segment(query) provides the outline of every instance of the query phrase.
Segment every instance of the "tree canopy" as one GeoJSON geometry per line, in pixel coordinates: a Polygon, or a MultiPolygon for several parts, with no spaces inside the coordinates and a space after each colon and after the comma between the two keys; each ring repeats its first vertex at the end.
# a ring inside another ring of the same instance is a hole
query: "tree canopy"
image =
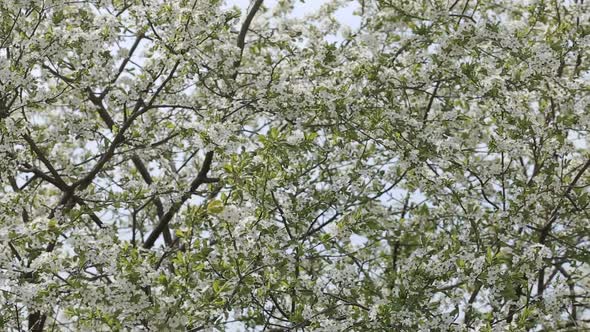
{"type": "Polygon", "coordinates": [[[0,329],[4,331],[498,331],[579,331],[590,328],[590,154],[588,150],[590,123],[590,5],[581,0],[330,0],[305,17],[293,15],[293,7],[303,1],[278,0],[273,5],[253,0],[245,12],[216,0],[0,0],[0,329]],[[342,8],[353,8],[360,25],[351,27],[335,17],[342,8]]]}

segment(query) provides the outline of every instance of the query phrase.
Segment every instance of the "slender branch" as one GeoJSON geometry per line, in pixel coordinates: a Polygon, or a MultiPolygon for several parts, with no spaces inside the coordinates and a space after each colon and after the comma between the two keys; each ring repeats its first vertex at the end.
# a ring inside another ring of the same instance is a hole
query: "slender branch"
{"type": "MultiPolygon", "coordinates": [[[[238,59],[234,64],[236,68],[240,66],[245,46],[245,41],[246,35],[253,20],[256,14],[260,8],[264,0],[256,0],[246,18],[241,27],[238,37],[237,41],[237,45],[240,49],[240,55],[238,59]]],[[[237,70],[233,76],[234,80],[237,76],[237,70]]]]}
{"type": "Polygon", "coordinates": [[[424,127],[428,118],[429,113],[431,109],[438,90],[441,83],[441,81],[437,81],[437,82],[432,93],[430,98],[426,109],[423,116],[423,120],[422,123],[424,127]]]}
{"type": "MultiPolygon", "coordinates": [[[[153,180],[147,169],[145,165],[138,155],[132,155],[132,161],[142,177],[147,184],[150,185],[153,183],[153,180]]],[[[154,197],[154,205],[156,206],[156,210],[158,218],[161,219],[164,214],[164,209],[163,204],[159,197],[154,197]]],[[[166,225],[163,234],[165,242],[168,246],[172,243],[172,239],[169,227],[170,226],[166,225]]]]}
{"type": "Polygon", "coordinates": [[[245,20],[241,27],[238,37],[237,41],[237,45],[243,52],[243,50],[245,46],[245,38],[250,25],[257,12],[260,8],[263,2],[263,0],[256,0],[245,20]]]}
{"type": "Polygon", "coordinates": [[[468,306],[466,310],[464,321],[465,325],[469,326],[471,320],[472,310],[473,303],[474,303],[481,289],[483,284],[479,282],[478,281],[476,287],[474,290],[471,294],[469,299],[468,302],[468,306]]]}
{"type": "Polygon", "coordinates": [[[174,203],[166,213],[160,219],[158,224],[150,234],[144,243],[143,247],[147,249],[152,248],[160,234],[162,233],[165,228],[182,206],[192,195],[200,185],[207,183],[212,183],[220,181],[216,178],[208,178],[207,175],[211,167],[214,152],[209,150],[206,154],[201,168],[196,178],[192,182],[188,191],[185,192],[178,201],[174,203]]]}
{"type": "Polygon", "coordinates": [[[22,135],[22,136],[32,149],[39,159],[47,168],[52,175],[59,188],[61,189],[63,188],[67,190],[69,187],[61,177],[51,163],[46,157],[43,152],[36,144],[32,138],[27,134],[22,135]]]}
{"type": "MultiPolygon", "coordinates": [[[[542,228],[539,240],[539,243],[544,244],[554,222],[557,220],[561,206],[562,205],[558,205],[554,210],[548,223],[542,228]]],[[[568,195],[574,188],[582,176],[590,166],[590,157],[578,172],[572,181],[568,186],[563,194],[562,199],[568,195]]]]}

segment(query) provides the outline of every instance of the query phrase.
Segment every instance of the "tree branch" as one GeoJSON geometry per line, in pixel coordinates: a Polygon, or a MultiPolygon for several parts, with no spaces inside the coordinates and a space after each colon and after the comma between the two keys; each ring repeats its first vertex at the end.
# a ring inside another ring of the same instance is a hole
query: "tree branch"
{"type": "Polygon", "coordinates": [[[212,183],[220,181],[216,178],[208,178],[207,175],[211,167],[214,152],[209,150],[206,154],[201,168],[196,178],[192,182],[188,191],[185,192],[178,201],[174,203],[166,213],[160,219],[158,224],[150,234],[144,243],[143,247],[147,249],[151,249],[159,236],[175,215],[180,209],[183,204],[188,200],[200,185],[207,183],[212,183]]]}
{"type": "MultiPolygon", "coordinates": [[[[234,64],[236,68],[240,66],[245,46],[245,39],[250,26],[256,14],[260,8],[264,0],[256,0],[246,18],[241,27],[238,37],[237,41],[237,45],[240,49],[240,55],[238,59],[234,64]]],[[[233,78],[235,79],[237,76],[237,71],[236,71],[233,78]]]]}

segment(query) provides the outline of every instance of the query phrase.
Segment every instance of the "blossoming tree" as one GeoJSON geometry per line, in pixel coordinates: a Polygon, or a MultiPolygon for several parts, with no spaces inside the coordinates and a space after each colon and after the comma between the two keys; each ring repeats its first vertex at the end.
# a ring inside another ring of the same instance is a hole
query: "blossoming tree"
{"type": "Polygon", "coordinates": [[[587,149],[590,126],[590,6],[582,0],[390,0],[328,1],[316,12],[303,17],[291,15],[295,1],[281,0],[272,5],[253,0],[245,13],[216,0],[0,0],[0,329],[4,331],[186,331],[211,330],[318,331],[577,331],[590,327],[590,170],[590,155],[587,149]],[[361,25],[351,29],[335,18],[336,11],[353,5],[361,25]]]}

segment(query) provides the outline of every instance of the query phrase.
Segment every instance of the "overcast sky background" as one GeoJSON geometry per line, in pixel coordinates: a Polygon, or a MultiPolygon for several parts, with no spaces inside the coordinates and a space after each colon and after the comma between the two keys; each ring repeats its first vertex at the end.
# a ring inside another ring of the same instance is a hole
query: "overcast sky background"
{"type": "MultiPolygon", "coordinates": [[[[294,8],[293,15],[296,17],[302,17],[315,11],[320,8],[323,4],[327,2],[326,0],[307,0],[303,3],[299,0],[291,0],[294,4],[294,8]]],[[[353,15],[353,12],[359,5],[355,2],[350,5],[336,12],[336,17],[340,22],[341,24],[345,24],[353,28],[357,28],[360,24],[360,18],[353,15]]],[[[225,0],[225,7],[237,6],[242,9],[242,16],[246,16],[251,0],[225,0]]],[[[266,0],[262,4],[271,9],[277,2],[277,0],[266,0]]]]}

